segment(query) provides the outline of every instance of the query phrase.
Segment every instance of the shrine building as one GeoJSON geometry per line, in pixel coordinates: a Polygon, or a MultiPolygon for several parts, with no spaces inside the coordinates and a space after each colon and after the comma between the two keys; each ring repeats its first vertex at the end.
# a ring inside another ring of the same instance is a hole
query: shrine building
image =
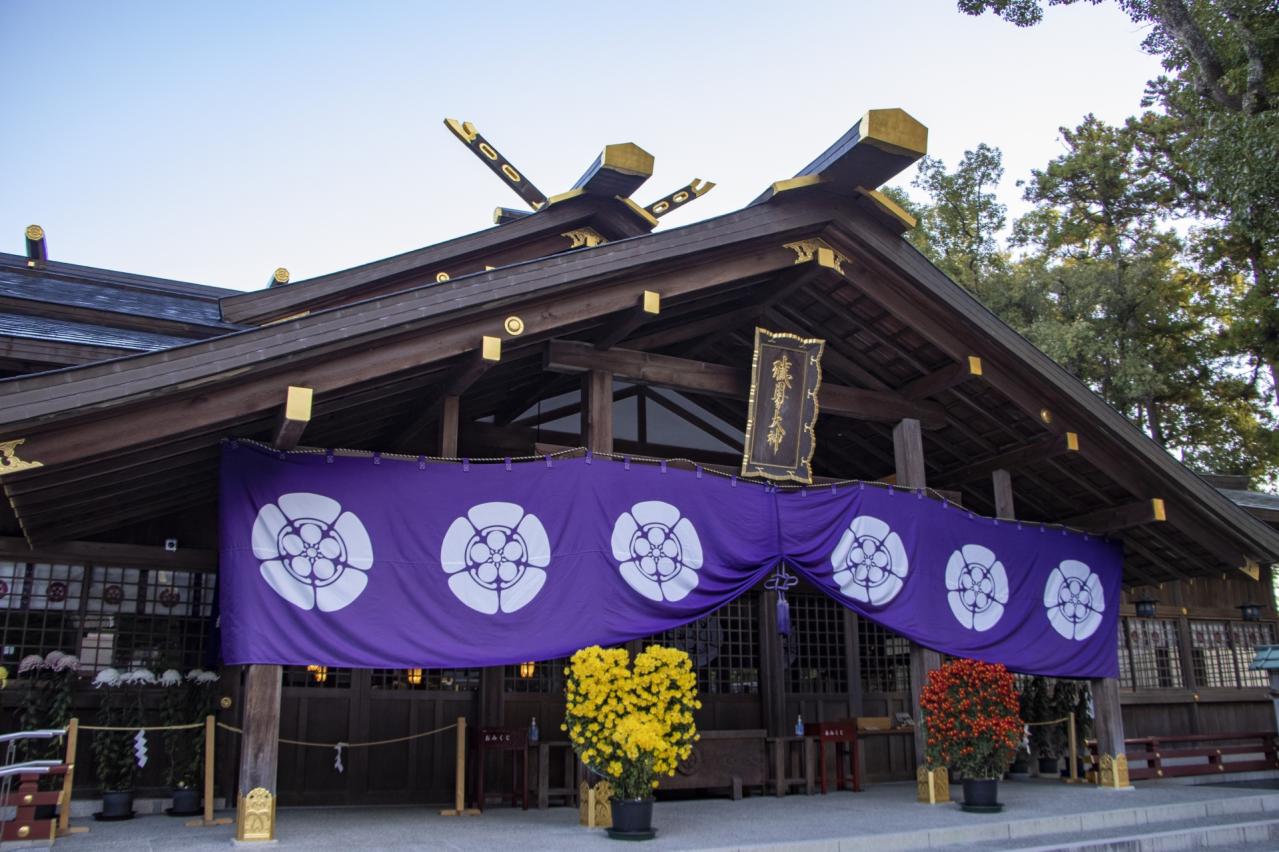
{"type": "MultiPolygon", "coordinates": [[[[1122,755],[1125,737],[1276,731],[1265,673],[1248,669],[1256,646],[1276,644],[1272,566],[1279,561],[1279,497],[1247,491],[1246,481],[1196,475],[931,264],[903,237],[916,223],[878,188],[926,154],[927,130],[901,109],[870,110],[807,167],[778,179],[745,208],[680,227],[661,227],[664,216],[712,189],[705,181],[648,189],[654,157],[633,143],[607,145],[574,186],[547,197],[469,123],[447,124],[507,188],[475,170],[486,196],[515,191],[524,208],[497,208],[492,228],[304,281],[263,269],[263,287],[247,292],[59,262],[58,234],[27,228],[24,252],[0,255],[0,626],[4,666],[56,649],[77,655],[85,668],[78,713],[93,715],[92,675],[101,669],[222,667],[221,721],[245,734],[218,733],[217,793],[229,800],[263,786],[284,806],[453,802],[455,745],[447,738],[348,751],[338,773],[331,750],[300,748],[279,740],[365,742],[409,736],[466,717],[471,725],[526,730],[535,717],[545,740],[557,740],[564,709],[564,656],[477,665],[484,634],[389,669],[332,664],[320,659],[221,665],[219,633],[266,626],[235,621],[220,594],[231,543],[219,529],[229,516],[219,468],[232,445],[274,461],[362,459],[368,470],[558,469],[586,458],[618,468],[651,466],[763,493],[742,460],[749,448],[756,328],[824,342],[811,434],[811,485],[765,480],[787,500],[836,483],[856,483],[1004,527],[1110,539],[1123,559],[1103,638],[1117,653],[1117,677],[1090,677],[1098,753],[1122,755]]],[[[765,786],[772,764],[765,742],[805,721],[871,719],[861,744],[867,782],[914,778],[921,745],[912,723],[922,682],[942,654],[876,621],[873,598],[858,612],[804,578],[782,592],[769,573],[693,622],[626,639],[635,650],[652,640],[686,650],[694,660],[701,700],[699,758],[662,788],[716,791],[765,786]],[[789,601],[789,635],[779,633],[778,594],[789,601]]],[[[294,598],[269,576],[261,600],[309,619],[352,599],[294,598]]],[[[86,741],[75,778],[77,796],[98,794],[86,741]]],[[[160,767],[143,770],[139,791],[161,793],[160,767]]],[[[945,609],[902,616],[920,622],[953,618],[945,609]]],[[[10,689],[0,695],[11,728],[17,700],[10,689]]],[[[705,558],[714,541],[697,518],[705,558]]]]}

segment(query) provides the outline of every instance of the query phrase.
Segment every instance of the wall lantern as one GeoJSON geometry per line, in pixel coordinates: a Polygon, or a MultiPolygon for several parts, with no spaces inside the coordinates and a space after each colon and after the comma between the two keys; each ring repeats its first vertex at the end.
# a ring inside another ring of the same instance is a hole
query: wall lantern
{"type": "Polygon", "coordinates": [[[1244,621],[1251,622],[1261,621],[1262,608],[1260,604],[1252,603],[1245,603],[1238,607],[1241,611],[1242,617],[1244,621]]]}
{"type": "Polygon", "coordinates": [[[328,673],[327,666],[312,664],[307,666],[307,670],[312,676],[314,683],[322,683],[326,682],[328,673]]]}
{"type": "Polygon", "coordinates": [[[535,672],[535,663],[530,661],[519,664],[519,677],[522,679],[529,679],[533,677],[535,672]]]}
{"type": "Polygon", "coordinates": [[[417,686],[422,683],[423,675],[422,669],[418,668],[411,669],[408,669],[406,674],[408,683],[413,686],[417,686]]]}
{"type": "Polygon", "coordinates": [[[1134,602],[1135,611],[1137,616],[1143,618],[1154,618],[1156,615],[1157,600],[1150,598],[1142,598],[1134,602]]]}

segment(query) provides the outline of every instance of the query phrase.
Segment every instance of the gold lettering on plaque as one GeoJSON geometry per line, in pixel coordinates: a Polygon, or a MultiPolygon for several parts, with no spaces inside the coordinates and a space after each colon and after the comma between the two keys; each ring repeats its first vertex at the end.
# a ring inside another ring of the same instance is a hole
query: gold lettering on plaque
{"type": "Polygon", "coordinates": [[[788,392],[792,386],[793,379],[791,371],[791,362],[788,355],[784,354],[773,361],[771,371],[772,377],[775,383],[772,396],[773,412],[767,436],[767,441],[775,455],[778,452],[787,432],[782,423],[782,412],[788,392]]]}

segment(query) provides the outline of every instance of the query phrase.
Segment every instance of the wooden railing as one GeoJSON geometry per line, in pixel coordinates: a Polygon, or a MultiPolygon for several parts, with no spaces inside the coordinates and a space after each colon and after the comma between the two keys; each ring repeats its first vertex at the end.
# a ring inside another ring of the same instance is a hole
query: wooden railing
{"type": "MultiPolygon", "coordinates": [[[[1257,733],[1222,733],[1133,738],[1124,739],[1130,781],[1172,777],[1214,775],[1230,772],[1262,771],[1279,769],[1279,753],[1276,733],[1261,732],[1257,733]]],[[[1096,741],[1088,741],[1090,759],[1094,772],[1098,767],[1096,741]]]]}

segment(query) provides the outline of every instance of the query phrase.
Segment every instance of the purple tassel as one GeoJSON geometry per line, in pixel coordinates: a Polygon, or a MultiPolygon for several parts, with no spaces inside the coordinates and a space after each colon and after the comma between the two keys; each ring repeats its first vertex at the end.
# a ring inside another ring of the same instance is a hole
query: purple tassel
{"type": "Polygon", "coordinates": [[[777,627],[779,635],[786,637],[790,636],[791,628],[789,606],[788,602],[783,592],[778,595],[776,615],[777,615],[777,627]]]}

